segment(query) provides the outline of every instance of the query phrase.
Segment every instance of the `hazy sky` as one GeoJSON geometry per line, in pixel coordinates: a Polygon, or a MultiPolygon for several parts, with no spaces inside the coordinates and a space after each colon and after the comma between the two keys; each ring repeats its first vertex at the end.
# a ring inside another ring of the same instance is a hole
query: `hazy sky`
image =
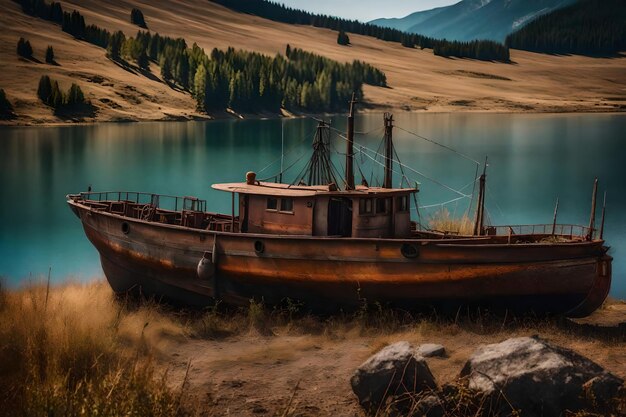
{"type": "Polygon", "coordinates": [[[413,12],[453,4],[461,0],[277,0],[291,7],[314,12],[333,15],[346,18],[367,21],[382,17],[403,17],[413,12]]]}

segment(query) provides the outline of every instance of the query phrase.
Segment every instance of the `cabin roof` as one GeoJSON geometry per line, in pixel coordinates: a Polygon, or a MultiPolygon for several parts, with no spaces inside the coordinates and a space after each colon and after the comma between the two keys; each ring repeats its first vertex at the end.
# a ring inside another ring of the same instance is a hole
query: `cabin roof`
{"type": "Polygon", "coordinates": [[[391,189],[379,187],[366,187],[361,185],[357,186],[355,190],[348,191],[342,190],[337,190],[331,191],[329,185],[316,185],[312,186],[283,184],[267,182],[258,182],[255,184],[249,184],[245,182],[239,183],[229,183],[213,184],[212,189],[234,193],[262,195],[282,197],[309,197],[319,195],[359,195],[363,196],[370,195],[390,195],[411,193],[417,191],[415,188],[401,188],[391,189]]]}

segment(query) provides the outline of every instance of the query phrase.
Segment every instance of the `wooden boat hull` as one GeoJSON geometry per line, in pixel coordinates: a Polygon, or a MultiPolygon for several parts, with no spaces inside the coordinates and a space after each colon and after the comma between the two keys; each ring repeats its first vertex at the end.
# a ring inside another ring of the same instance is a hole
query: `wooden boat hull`
{"type": "Polygon", "coordinates": [[[269,304],[277,304],[287,298],[304,302],[311,310],[322,311],[356,308],[364,301],[387,303],[405,308],[428,306],[456,308],[461,305],[474,304],[506,309],[565,314],[574,317],[586,316],[599,307],[608,295],[611,281],[611,260],[602,241],[572,243],[490,244],[490,239],[442,240],[322,238],[306,236],[277,236],[207,231],[143,221],[91,209],[73,201],[68,202],[82,222],[86,235],[100,253],[103,271],[115,292],[138,291],[191,306],[210,306],[216,298],[231,304],[246,305],[251,298],[262,299],[269,304]],[[197,264],[206,252],[214,253],[216,274],[209,279],[198,278],[197,264]]]}

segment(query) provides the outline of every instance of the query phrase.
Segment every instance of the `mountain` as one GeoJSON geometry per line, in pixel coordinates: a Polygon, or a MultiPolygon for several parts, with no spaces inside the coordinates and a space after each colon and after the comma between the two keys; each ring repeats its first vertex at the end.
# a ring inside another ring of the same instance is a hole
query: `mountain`
{"type": "Polygon", "coordinates": [[[608,55],[626,51],[626,0],[582,0],[567,7],[542,16],[507,37],[506,44],[514,48],[538,52],[562,54],[599,55],[608,55]]]}
{"type": "Polygon", "coordinates": [[[488,39],[500,42],[504,41],[507,35],[519,29],[537,17],[569,5],[577,0],[463,0],[453,5],[415,13],[400,19],[378,19],[369,23],[393,28],[436,38],[445,38],[451,40],[467,41],[475,39],[488,39]]]}
{"type": "Polygon", "coordinates": [[[441,7],[423,11],[416,12],[402,18],[382,18],[373,20],[368,23],[383,27],[387,27],[403,31],[410,31],[411,27],[418,25],[448,8],[449,7],[441,7]]]}

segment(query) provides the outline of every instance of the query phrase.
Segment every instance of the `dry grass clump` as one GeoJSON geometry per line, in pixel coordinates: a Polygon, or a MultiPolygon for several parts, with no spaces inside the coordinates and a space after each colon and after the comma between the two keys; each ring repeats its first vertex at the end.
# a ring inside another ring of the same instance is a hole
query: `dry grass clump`
{"type": "Polygon", "coordinates": [[[114,416],[125,415],[176,416],[190,414],[182,406],[183,389],[172,389],[167,382],[167,373],[158,371],[152,353],[155,336],[176,330],[166,321],[153,325],[150,320],[157,314],[151,306],[141,306],[133,309],[115,301],[109,288],[103,284],[71,285],[50,290],[46,285],[32,285],[23,289],[9,292],[0,288],[0,415],[20,416],[114,416]]]}
{"type": "Polygon", "coordinates": [[[474,221],[466,214],[458,218],[453,217],[447,209],[444,208],[432,214],[428,219],[428,223],[431,230],[446,233],[465,235],[473,235],[474,221]]]}

